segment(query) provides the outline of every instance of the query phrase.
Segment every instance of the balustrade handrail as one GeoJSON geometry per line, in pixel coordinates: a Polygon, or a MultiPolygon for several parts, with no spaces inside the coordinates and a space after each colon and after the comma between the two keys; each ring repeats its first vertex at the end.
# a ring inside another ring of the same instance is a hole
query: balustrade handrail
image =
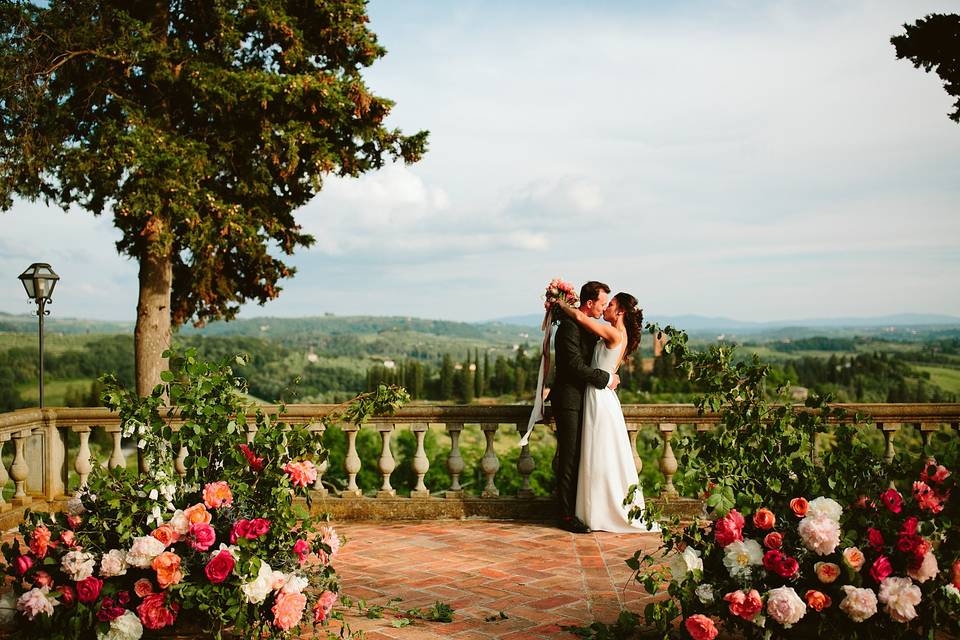
{"type": "MultiPolygon", "coordinates": [[[[0,456],[7,442],[13,441],[14,455],[8,475],[7,465],[0,460],[0,514],[12,507],[4,499],[2,490],[12,478],[15,489],[13,506],[27,505],[35,498],[51,501],[69,492],[68,469],[74,469],[83,485],[94,467],[89,445],[91,432],[99,427],[112,438],[112,451],[107,464],[111,467],[126,465],[126,455],[122,448],[120,416],[104,407],[76,408],[28,408],[0,414],[0,456]],[[70,433],[76,434],[80,443],[75,456],[68,460],[70,433]]],[[[409,462],[418,478],[409,496],[413,499],[436,497],[423,481],[431,465],[424,451],[425,434],[431,425],[444,425],[451,441],[445,465],[452,481],[440,494],[450,499],[465,496],[459,480],[467,468],[459,449],[460,436],[466,425],[479,425],[486,447],[478,468],[484,477],[482,498],[497,498],[500,494],[494,479],[502,464],[493,443],[501,424],[525,428],[532,408],[528,405],[408,405],[392,415],[372,417],[368,426],[379,433],[381,447],[380,458],[372,463],[382,477],[378,499],[396,496],[390,480],[397,464],[391,451],[391,436],[399,427],[406,427],[416,437],[416,453],[409,462]]],[[[711,430],[721,419],[720,413],[700,413],[693,404],[626,404],[623,409],[637,470],[643,469],[636,445],[641,428],[653,426],[662,442],[659,469],[664,477],[664,495],[678,495],[673,483],[678,464],[670,443],[679,425],[693,425],[697,432],[711,430]]],[[[894,440],[903,425],[916,425],[924,443],[945,426],[960,427],[960,403],[903,404],[871,403],[837,403],[829,406],[845,410],[850,421],[857,413],[874,422],[883,435],[887,462],[894,460],[894,440]]],[[[292,404],[284,405],[259,405],[246,415],[251,418],[254,410],[279,414],[282,421],[323,431],[323,419],[341,409],[342,405],[320,404],[292,404]]],[[[361,497],[374,487],[359,487],[356,482],[359,470],[372,462],[360,460],[357,447],[358,426],[340,423],[347,436],[346,459],[337,461],[347,474],[347,487],[339,491],[340,497],[361,497]]],[[[535,464],[528,444],[519,450],[516,466],[523,483],[517,495],[522,498],[534,497],[529,483],[535,464]]],[[[314,488],[322,497],[328,495],[321,477],[330,468],[325,460],[319,467],[320,476],[314,488]]],[[[186,449],[181,448],[176,461],[177,472],[185,476],[186,449]]],[[[162,413],[175,429],[184,421],[166,409],[162,413]]],[[[815,439],[810,455],[816,460],[819,446],[815,439]]],[[[256,428],[252,423],[247,435],[250,441],[256,428]]],[[[805,407],[793,405],[796,411],[812,411],[805,407]]]]}

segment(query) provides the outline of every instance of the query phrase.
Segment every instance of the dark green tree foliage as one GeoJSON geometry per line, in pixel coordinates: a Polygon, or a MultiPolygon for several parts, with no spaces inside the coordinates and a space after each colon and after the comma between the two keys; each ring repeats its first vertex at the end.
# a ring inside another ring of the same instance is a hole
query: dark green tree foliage
{"type": "Polygon", "coordinates": [[[935,71],[943,82],[946,92],[957,99],[953,111],[949,116],[953,121],[960,123],[960,14],[931,14],[911,25],[904,24],[905,33],[891,38],[898,59],[908,58],[917,68],[923,68],[926,72],[935,71]]]}
{"type": "Polygon", "coordinates": [[[468,350],[465,362],[463,363],[460,371],[458,397],[463,403],[468,404],[472,402],[474,397],[474,375],[475,371],[471,369],[472,363],[470,358],[470,354],[468,350]]]}
{"type": "Polygon", "coordinates": [[[162,351],[168,346],[171,325],[234,317],[243,301],[264,303],[280,294],[280,279],[292,276],[294,270],[270,252],[274,249],[287,255],[314,242],[294,219],[293,212],[320,191],[324,175],[356,176],[382,166],[390,157],[415,162],[425,150],[427,132],[407,136],[382,124],[393,103],[368,91],[360,72],[386,53],[368,27],[364,0],[228,0],[212,3],[130,0],[0,0],[0,210],[11,207],[13,195],[50,202],[65,208],[75,204],[97,215],[110,211],[122,235],[116,248],[140,262],[137,344],[138,389],[143,395],[159,378],[162,351]]]}
{"type": "Polygon", "coordinates": [[[439,399],[444,400],[448,400],[453,398],[454,390],[454,368],[451,356],[448,354],[444,354],[442,361],[440,372],[439,389],[439,399]]]}
{"type": "Polygon", "coordinates": [[[475,368],[473,372],[474,384],[474,395],[477,399],[482,396],[484,392],[484,380],[479,358],[479,349],[475,347],[474,354],[474,361],[475,368]]]}

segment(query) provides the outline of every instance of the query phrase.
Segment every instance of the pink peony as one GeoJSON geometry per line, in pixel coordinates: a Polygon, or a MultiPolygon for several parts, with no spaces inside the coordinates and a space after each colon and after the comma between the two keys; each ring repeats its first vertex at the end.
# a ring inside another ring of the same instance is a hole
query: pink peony
{"type": "Polygon", "coordinates": [[[301,592],[291,592],[281,591],[276,597],[272,610],[274,614],[274,625],[278,628],[284,630],[290,629],[298,625],[302,617],[306,603],[306,598],[301,592]]]}
{"type": "Polygon", "coordinates": [[[216,533],[212,526],[206,523],[195,523],[190,526],[189,532],[190,544],[191,548],[200,551],[206,551],[215,543],[216,533]]]}
{"type": "Polygon", "coordinates": [[[753,620],[763,607],[763,603],[759,593],[756,589],[752,589],[748,592],[740,590],[729,593],[724,596],[724,600],[729,603],[729,610],[731,614],[749,621],[753,620]]]}
{"type": "Polygon", "coordinates": [[[907,623],[917,616],[915,606],[919,604],[921,599],[921,592],[919,587],[913,584],[909,578],[897,577],[886,577],[880,585],[879,594],[879,601],[885,605],[885,610],[895,622],[907,623]]]}
{"type": "Polygon", "coordinates": [[[873,616],[877,611],[877,600],[876,596],[872,590],[867,588],[857,588],[851,585],[842,585],[845,597],[839,606],[842,611],[848,615],[852,621],[859,623],[873,616]]]}
{"type": "Polygon", "coordinates": [[[725,547],[733,542],[743,540],[742,530],[745,524],[745,521],[742,515],[733,508],[724,516],[716,521],[714,526],[716,542],[722,547],[725,547]]]}
{"type": "Polygon", "coordinates": [[[306,460],[302,461],[292,461],[288,463],[283,467],[283,471],[289,476],[293,485],[297,487],[306,487],[313,484],[317,478],[317,470],[315,465],[309,461],[306,460]]]}
{"type": "Polygon", "coordinates": [[[767,613],[772,619],[788,628],[800,620],[806,614],[806,606],[803,601],[791,587],[780,587],[767,592],[767,613]]]}
{"type": "Polygon", "coordinates": [[[322,623],[328,618],[333,606],[337,599],[337,594],[330,591],[324,591],[318,599],[313,608],[314,622],[318,623],[322,623]]]}
{"type": "Polygon", "coordinates": [[[798,532],[806,548],[820,555],[829,555],[835,551],[840,541],[840,528],[838,522],[822,513],[812,517],[806,517],[798,524],[798,532]]]}
{"type": "Polygon", "coordinates": [[[908,568],[907,575],[918,583],[923,583],[935,577],[939,571],[937,560],[932,551],[927,551],[920,562],[919,566],[914,569],[913,567],[908,568]]]}
{"type": "Polygon", "coordinates": [[[688,632],[694,640],[713,640],[718,635],[718,631],[713,620],[705,615],[700,614],[696,614],[689,617],[685,620],[684,625],[688,632]]]}

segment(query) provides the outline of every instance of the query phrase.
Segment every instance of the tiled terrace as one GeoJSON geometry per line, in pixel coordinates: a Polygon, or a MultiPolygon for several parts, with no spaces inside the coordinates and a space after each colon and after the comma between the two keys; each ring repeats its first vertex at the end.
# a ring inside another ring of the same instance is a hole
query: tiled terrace
{"type": "Polygon", "coordinates": [[[574,534],[543,524],[517,522],[468,520],[417,522],[355,522],[338,525],[339,534],[348,538],[336,562],[344,594],[379,606],[396,597],[404,599],[395,606],[402,610],[432,606],[438,599],[456,609],[453,623],[416,621],[406,628],[392,627],[393,615],[387,611],[382,619],[369,619],[354,610],[346,619],[353,630],[365,630],[368,640],[454,638],[502,638],[511,640],[573,637],[561,625],[586,625],[596,620],[613,622],[623,607],[640,612],[649,597],[631,578],[631,571],[624,562],[639,548],[653,549],[660,543],[658,534],[619,535],[606,533],[574,534]]]}

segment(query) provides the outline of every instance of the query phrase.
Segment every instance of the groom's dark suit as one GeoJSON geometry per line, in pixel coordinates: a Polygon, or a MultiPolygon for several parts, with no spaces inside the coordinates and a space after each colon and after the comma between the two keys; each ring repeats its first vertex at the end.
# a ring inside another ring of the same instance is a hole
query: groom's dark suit
{"type": "Polygon", "coordinates": [[[575,516],[578,471],[580,457],[583,397],[585,386],[590,384],[598,388],[606,388],[611,374],[600,369],[594,369],[589,366],[598,339],[596,335],[578,325],[573,319],[561,313],[561,320],[555,337],[555,380],[549,395],[555,420],[558,447],[557,490],[562,516],[575,516]]]}

